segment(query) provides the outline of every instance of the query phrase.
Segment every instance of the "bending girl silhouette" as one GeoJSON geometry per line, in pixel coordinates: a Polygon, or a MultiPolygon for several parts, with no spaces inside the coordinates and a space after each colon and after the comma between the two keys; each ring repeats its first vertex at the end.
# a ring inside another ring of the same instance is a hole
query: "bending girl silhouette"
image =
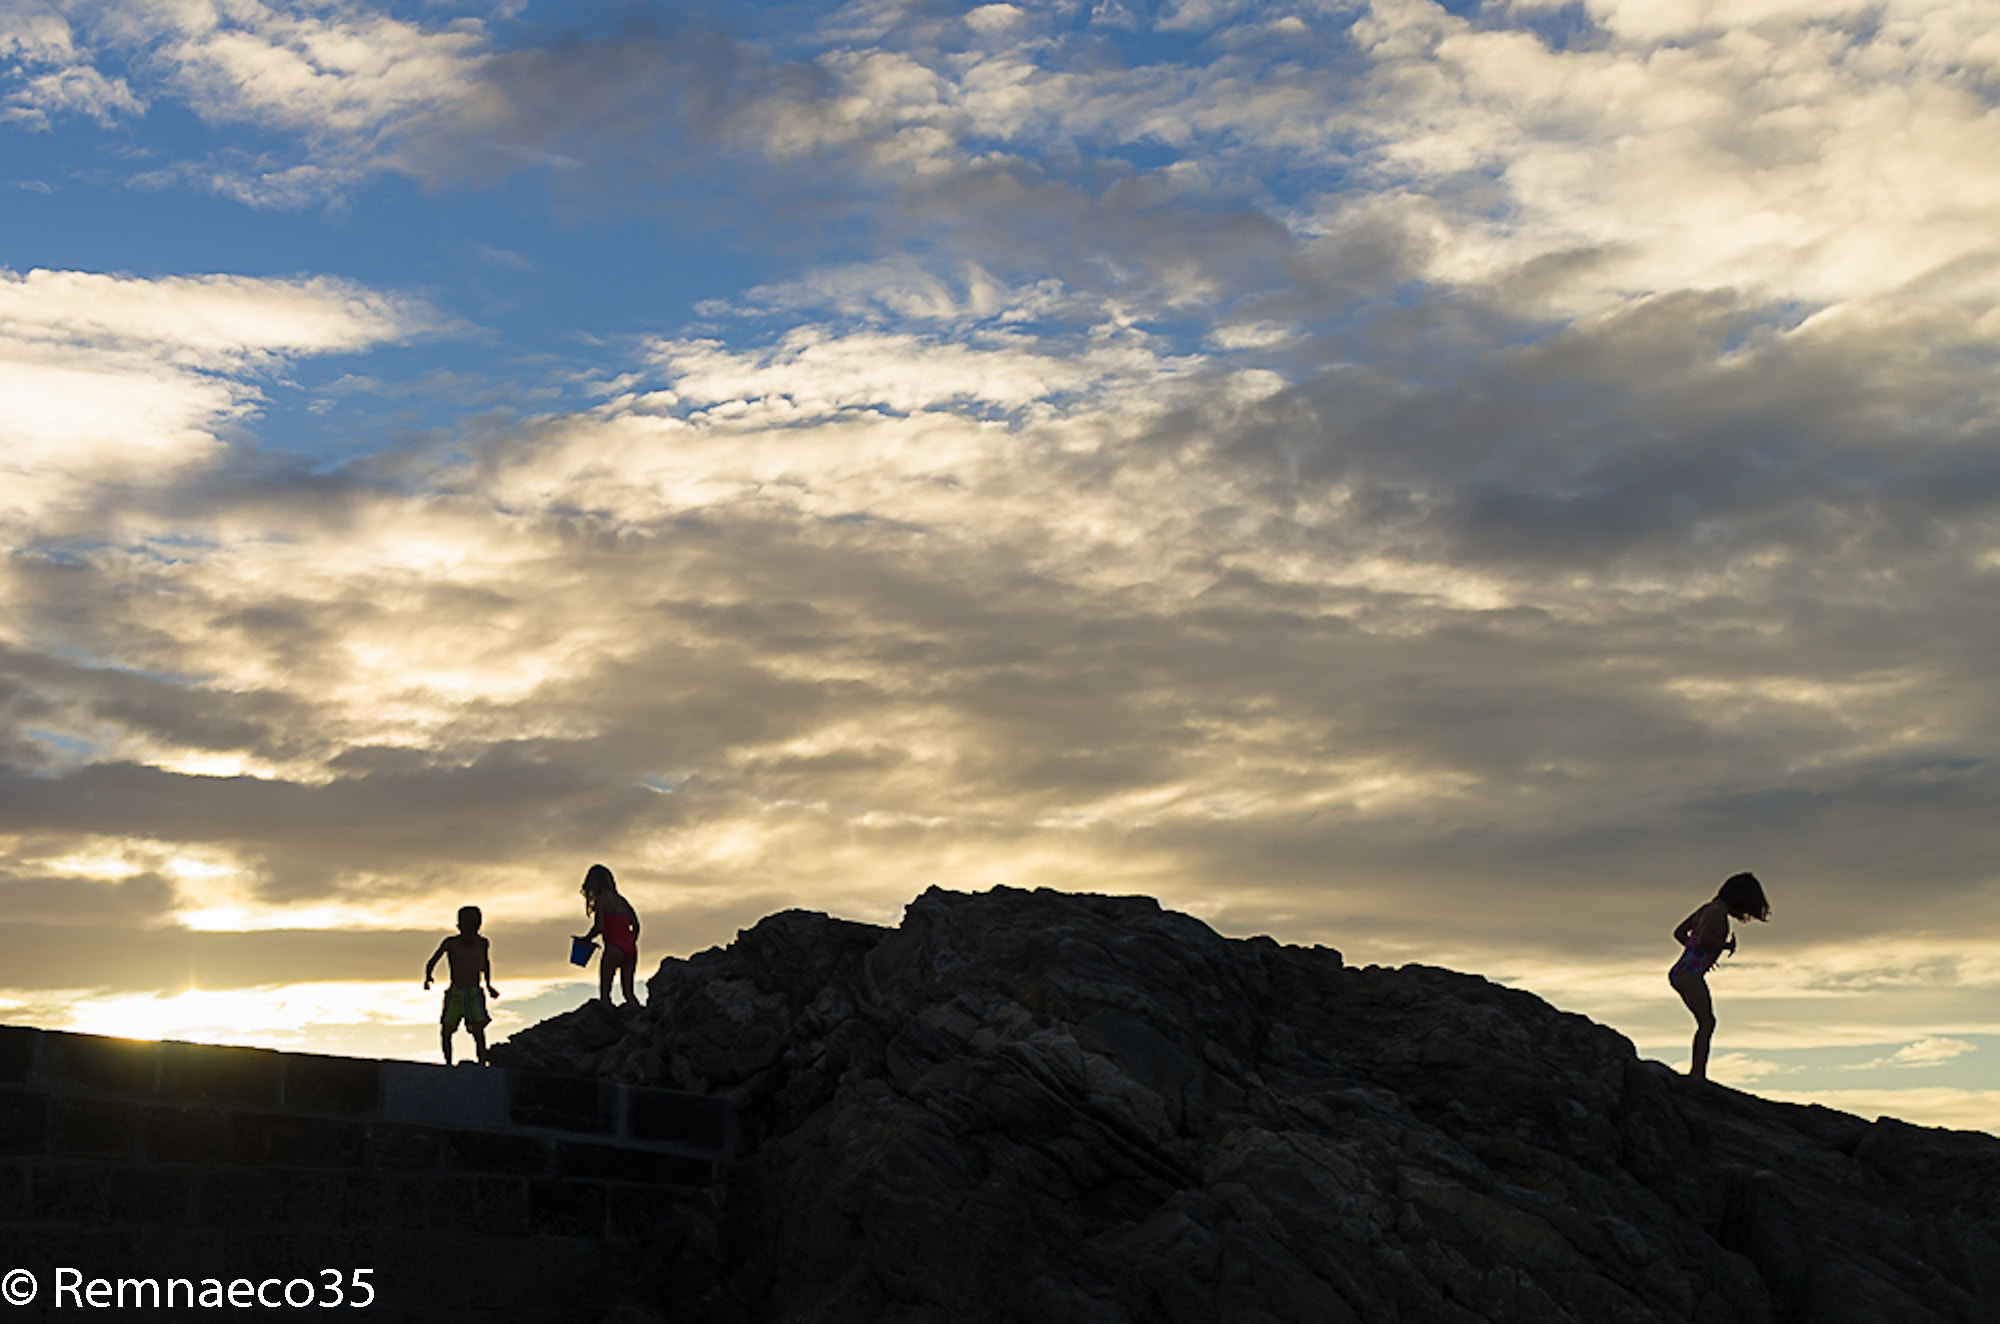
{"type": "Polygon", "coordinates": [[[1769,920],[1770,908],[1758,878],[1745,871],[1727,878],[1715,898],[1696,910],[1674,930],[1674,938],[1686,948],[1669,973],[1669,981],[1695,1017],[1697,1028],[1693,1039],[1690,1078],[1705,1079],[1713,1034],[1716,1027],[1711,995],[1704,976],[1725,951],[1734,952],[1737,943],[1730,930],[1730,920],[1769,920]]]}
{"type": "Polygon", "coordinates": [[[580,888],[587,913],[595,921],[584,940],[603,936],[604,945],[600,960],[600,996],[607,1006],[611,1004],[613,971],[622,972],[622,985],[626,1006],[636,1005],[634,985],[640,924],[634,908],[617,890],[612,872],[603,864],[593,864],[588,870],[580,888]]]}

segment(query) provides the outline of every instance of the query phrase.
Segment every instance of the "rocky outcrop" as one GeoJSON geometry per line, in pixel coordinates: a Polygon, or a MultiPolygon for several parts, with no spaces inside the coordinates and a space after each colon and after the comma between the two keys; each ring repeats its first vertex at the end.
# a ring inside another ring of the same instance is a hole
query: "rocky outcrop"
{"type": "Polygon", "coordinates": [[[2000,1140],[1771,1102],[1677,1077],[1609,1029],[1475,977],[1424,967],[1352,969],[1332,950],[1226,938],[1147,899],[1012,891],[965,895],[930,890],[893,931],[794,910],[769,917],[725,948],[662,963],[644,1010],[621,1026],[588,1009],[517,1035],[498,1054],[512,1064],[728,1095],[743,1132],[719,1212],[695,1212],[664,1235],[620,1318],[726,1321],[1369,1321],[1775,1324],[2000,1320],[2000,1140]]]}

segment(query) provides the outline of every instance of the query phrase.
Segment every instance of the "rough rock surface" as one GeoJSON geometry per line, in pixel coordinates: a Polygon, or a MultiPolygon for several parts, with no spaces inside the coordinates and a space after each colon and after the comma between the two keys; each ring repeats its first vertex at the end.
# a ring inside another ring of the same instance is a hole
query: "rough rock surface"
{"type": "Polygon", "coordinates": [[[581,1009],[518,1035],[496,1053],[506,1063],[728,1094],[740,1108],[744,1138],[718,1213],[696,1213],[660,1243],[641,1287],[614,1318],[728,1321],[1174,1321],[1721,1323],[2000,1321],[2000,1139],[1764,1101],[1675,1076],[1610,1030],[1479,978],[1428,967],[1351,969],[1334,950],[1228,939],[1147,899],[1005,890],[969,896],[932,889],[894,931],[794,910],[769,917],[725,948],[663,963],[622,1033],[600,1010],[581,1009]]]}

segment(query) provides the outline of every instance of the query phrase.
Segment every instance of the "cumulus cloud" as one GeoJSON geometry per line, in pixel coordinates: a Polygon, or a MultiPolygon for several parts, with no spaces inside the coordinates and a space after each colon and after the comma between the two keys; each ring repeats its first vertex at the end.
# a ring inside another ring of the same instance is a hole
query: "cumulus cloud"
{"type": "Polygon", "coordinates": [[[35,75],[25,80],[21,87],[8,95],[0,119],[22,122],[45,129],[51,115],[69,112],[83,113],[105,126],[115,121],[120,114],[142,114],[145,105],[132,93],[123,79],[109,79],[93,68],[73,68],[35,75]]]}
{"type": "Polygon", "coordinates": [[[963,404],[1015,412],[1037,401],[1087,392],[1099,395],[1120,385],[1160,391],[1175,373],[1190,370],[1199,360],[1172,361],[1147,344],[1144,336],[1108,326],[1084,344],[1053,353],[1030,336],[993,330],[970,342],[868,331],[833,335],[826,327],[796,327],[767,351],[738,352],[715,341],[665,341],[653,346],[652,356],[671,380],[674,400],[705,407],[762,405],[792,410],[801,421],[854,407],[880,407],[903,413],[963,404]]]}
{"type": "Polygon", "coordinates": [[[10,74],[14,86],[0,103],[0,123],[10,122],[46,131],[53,117],[72,112],[86,115],[103,125],[110,125],[122,115],[140,115],[146,107],[122,78],[107,77],[87,61],[74,40],[74,33],[62,13],[47,4],[25,3],[12,6],[0,17],[0,75],[10,74]]]}
{"type": "Polygon", "coordinates": [[[136,279],[89,272],[36,270],[23,274],[0,272],[0,332],[10,340],[79,349],[140,353],[178,364],[209,370],[241,369],[291,354],[348,351],[435,327],[435,318],[421,303],[373,292],[330,278],[284,281],[222,275],[136,279]]]}
{"type": "Polygon", "coordinates": [[[1481,30],[1420,0],[1375,5],[1356,32],[1385,82],[1401,93],[1384,109],[1401,123],[1377,125],[1381,161],[1432,195],[1439,230],[1429,269],[1444,279],[1482,281],[1547,253],[1600,253],[1570,292],[1584,300],[1665,289],[1730,287],[1764,295],[1828,302],[1879,296],[1966,260],[1989,265],[1993,248],[1974,217],[1991,209],[2000,180],[1989,168],[1995,131],[1976,80],[1955,53],[1918,34],[1964,18],[1956,1],[1895,7],[1879,25],[1818,7],[1780,7],[1723,25],[1694,7],[1608,6],[1600,15],[1610,42],[1555,50],[1527,31],[1481,30]],[[1497,182],[1511,204],[1494,225],[1449,205],[1450,180],[1497,182]]]}
{"type": "Polygon", "coordinates": [[[0,470],[10,475],[0,509],[31,518],[83,498],[99,483],[126,485],[158,480],[219,455],[218,427],[252,410],[259,394],[247,375],[297,356],[351,350],[428,331],[438,320],[421,302],[386,296],[326,278],[292,281],[219,276],[146,279],[92,273],[35,270],[22,274],[0,272],[0,406],[9,421],[0,470]]]}
{"type": "Polygon", "coordinates": [[[492,52],[480,18],[466,15],[426,25],[342,0],[269,4],[248,0],[230,4],[36,5],[0,21],[0,57],[12,60],[18,86],[7,95],[1,117],[45,129],[53,115],[78,111],[103,123],[143,115],[152,99],[178,100],[215,125],[246,124],[296,135],[302,157],[278,166],[245,164],[236,152],[144,171],[143,179],[194,182],[256,205],[295,205],[336,195],[376,171],[394,167],[396,144],[427,121],[473,114],[480,70],[492,52]]]}
{"type": "Polygon", "coordinates": [[[1975,1045],[1964,1040],[1940,1036],[1930,1036],[1905,1045],[1892,1054],[1852,1066],[1852,1070],[1868,1070],[1886,1066],[1906,1069],[1936,1067],[1975,1050],[1975,1045]]]}

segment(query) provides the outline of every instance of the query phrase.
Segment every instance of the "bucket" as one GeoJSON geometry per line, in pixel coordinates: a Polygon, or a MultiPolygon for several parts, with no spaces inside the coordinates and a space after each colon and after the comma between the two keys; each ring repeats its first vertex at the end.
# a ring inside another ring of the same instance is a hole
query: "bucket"
{"type": "Polygon", "coordinates": [[[596,942],[580,937],[573,937],[570,958],[572,964],[581,967],[587,966],[597,946],[596,942]]]}

